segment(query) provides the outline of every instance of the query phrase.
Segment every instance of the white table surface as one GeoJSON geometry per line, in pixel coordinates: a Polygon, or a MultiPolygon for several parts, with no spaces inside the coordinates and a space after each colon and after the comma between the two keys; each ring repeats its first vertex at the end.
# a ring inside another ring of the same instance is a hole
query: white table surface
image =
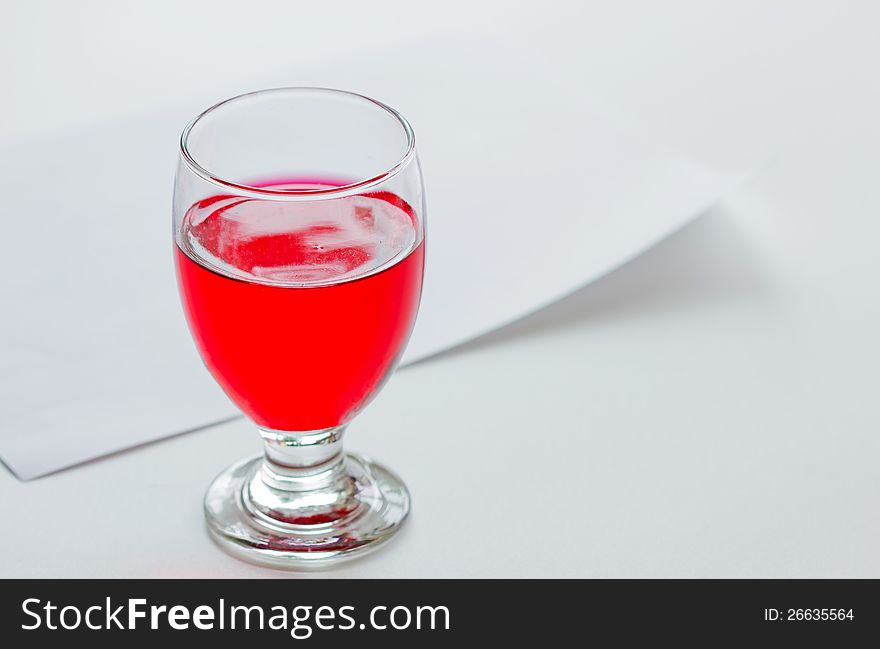
{"type": "MultiPolygon", "coordinates": [[[[412,517],[396,541],[375,555],[319,576],[444,577],[582,576],[779,577],[880,576],[880,478],[880,342],[880,253],[880,89],[878,79],[880,7],[866,3],[642,2],[583,8],[573,2],[545,15],[507,5],[482,5],[461,22],[450,7],[411,9],[396,19],[443,36],[501,32],[567,61],[580,61],[577,82],[590,84],[628,117],[707,163],[733,164],[771,153],[768,163],[717,208],[642,257],[561,304],[478,344],[401,371],[349,431],[348,445],[382,460],[406,478],[415,500],[412,517]]],[[[232,560],[210,542],[203,526],[200,497],[211,478],[230,462],[259,450],[257,436],[240,420],[119,454],[25,484],[0,469],[0,577],[207,577],[286,576],[232,560]]],[[[1,39],[15,101],[4,107],[3,136],[71,125],[87,112],[101,119],[134,104],[174,67],[174,29],[164,41],[134,19],[84,42],[65,67],[52,67],[51,53],[10,62],[7,53],[31,48],[27,28],[59,36],[70,17],[23,7],[1,39]],[[75,88],[77,65],[106,66],[100,47],[127,42],[112,65],[154,55],[155,71],[143,83],[116,77],[114,99],[95,105],[90,86],[69,97],[69,111],[52,121],[51,93],[75,88]]],[[[236,59],[234,50],[217,52],[217,66],[236,59]]]]}

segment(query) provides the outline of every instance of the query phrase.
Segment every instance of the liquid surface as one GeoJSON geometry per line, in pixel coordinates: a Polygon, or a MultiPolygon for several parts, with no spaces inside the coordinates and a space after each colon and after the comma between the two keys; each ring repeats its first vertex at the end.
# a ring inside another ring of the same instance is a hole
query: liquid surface
{"type": "MultiPolygon", "coordinates": [[[[417,234],[411,213],[401,207],[402,201],[393,194],[380,192],[329,200],[296,202],[267,201],[220,195],[203,200],[192,207],[184,218],[181,240],[184,249],[203,265],[235,278],[263,283],[293,286],[310,286],[337,283],[370,274],[391,264],[413,249],[417,234]]],[[[271,185],[272,189],[327,188],[326,184],[286,182],[271,185]]]]}
{"type": "MultiPolygon", "coordinates": [[[[378,193],[312,202],[267,201],[218,195],[200,201],[187,212],[180,229],[176,257],[180,291],[190,328],[206,366],[230,398],[258,425],[277,430],[298,431],[318,430],[346,423],[371,399],[400,357],[415,319],[422,285],[424,245],[419,236],[418,221],[413,209],[393,193],[378,193]]],[[[273,187],[309,187],[304,182],[273,187]]]]}

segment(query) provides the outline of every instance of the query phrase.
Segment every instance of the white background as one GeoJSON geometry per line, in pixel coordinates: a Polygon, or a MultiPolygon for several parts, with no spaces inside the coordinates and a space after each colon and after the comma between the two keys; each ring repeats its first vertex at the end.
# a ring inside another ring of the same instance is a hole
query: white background
{"type": "MultiPolygon", "coordinates": [[[[86,124],[136,109],[157,92],[199,86],[201,73],[239,75],[261,57],[289,56],[304,62],[331,56],[363,66],[356,53],[371,42],[443,42],[453,49],[461,38],[509,39],[554,57],[576,83],[590,87],[622,115],[706,163],[734,165],[766,152],[771,161],[723,205],[641,258],[551,310],[466,349],[401,371],[350,431],[349,446],[380,458],[406,478],[415,499],[412,520],[391,546],[330,576],[880,576],[878,360],[880,237],[880,90],[877,79],[879,10],[870,3],[747,2],[529,3],[336,3],[331,11],[315,3],[264,4],[211,2],[144,6],[28,3],[9,9],[0,28],[4,89],[0,135],[27,135],[86,124]]],[[[259,451],[256,436],[239,421],[121,454],[26,484],[0,472],[0,572],[6,576],[285,576],[233,561],[212,545],[203,530],[200,496],[213,475],[238,457],[259,451]]]]}

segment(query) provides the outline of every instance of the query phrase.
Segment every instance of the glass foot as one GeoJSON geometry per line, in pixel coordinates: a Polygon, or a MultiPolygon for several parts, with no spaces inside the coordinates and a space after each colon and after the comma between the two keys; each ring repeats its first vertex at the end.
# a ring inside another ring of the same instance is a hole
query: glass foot
{"type": "Polygon", "coordinates": [[[404,522],[410,507],[410,497],[406,486],[394,473],[364,457],[354,454],[340,454],[335,461],[304,473],[295,469],[282,471],[277,464],[262,456],[238,462],[217,476],[207,491],[204,504],[208,527],[214,540],[227,552],[239,559],[275,568],[301,570],[324,568],[365,555],[388,541],[404,522]]]}

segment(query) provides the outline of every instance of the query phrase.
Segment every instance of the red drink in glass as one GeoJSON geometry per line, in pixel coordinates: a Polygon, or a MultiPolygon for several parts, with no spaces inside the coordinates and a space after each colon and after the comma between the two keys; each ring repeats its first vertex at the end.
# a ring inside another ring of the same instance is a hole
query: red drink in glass
{"type": "MultiPolygon", "coordinates": [[[[285,431],[314,431],[346,424],[370,399],[396,364],[412,329],[420,298],[425,249],[415,214],[407,203],[394,194],[384,191],[325,201],[283,203],[219,194],[193,204],[185,216],[175,252],[180,290],[191,331],[207,367],[236,405],[261,427],[285,431]]],[[[270,189],[315,189],[333,184],[299,181],[272,182],[270,189]]]]}

